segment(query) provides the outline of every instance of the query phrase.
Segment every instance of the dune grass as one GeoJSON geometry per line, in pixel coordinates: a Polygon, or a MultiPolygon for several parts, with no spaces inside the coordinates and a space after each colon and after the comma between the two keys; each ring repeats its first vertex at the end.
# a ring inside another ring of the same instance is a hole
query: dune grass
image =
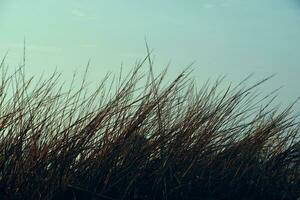
{"type": "Polygon", "coordinates": [[[0,199],[47,199],[51,200],[66,199],[214,199],[218,200],[233,199],[287,199],[295,200],[300,194],[300,161],[299,122],[293,113],[292,106],[282,109],[272,106],[274,94],[258,95],[257,88],[269,78],[247,87],[247,80],[223,90],[222,79],[218,79],[215,83],[208,83],[197,89],[190,77],[190,68],[186,69],[170,83],[164,84],[166,70],[154,77],[150,55],[138,63],[126,77],[119,76],[112,81],[106,77],[92,93],[87,91],[86,77],[77,90],[72,85],[67,89],[60,83],[59,74],[55,73],[47,79],[41,79],[35,85],[32,78],[26,79],[22,67],[13,74],[8,74],[3,60],[1,66],[0,107],[0,199]],[[145,66],[150,64],[149,71],[145,66]]]}

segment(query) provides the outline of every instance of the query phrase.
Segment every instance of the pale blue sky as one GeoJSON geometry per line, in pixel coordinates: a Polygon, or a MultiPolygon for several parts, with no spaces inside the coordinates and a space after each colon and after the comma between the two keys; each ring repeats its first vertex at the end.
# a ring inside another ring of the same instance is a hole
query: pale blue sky
{"type": "Polygon", "coordinates": [[[130,69],[137,59],[146,55],[144,40],[145,36],[150,46],[154,49],[156,68],[161,69],[171,61],[170,76],[175,76],[179,71],[195,60],[193,76],[199,81],[225,74],[230,81],[237,82],[252,72],[256,74],[256,80],[275,73],[276,77],[266,85],[266,91],[284,86],[280,94],[279,100],[285,103],[295,100],[300,94],[300,1],[294,0],[191,0],[187,1],[171,0],[111,0],[107,1],[97,0],[0,0],[0,56],[9,50],[7,62],[12,67],[17,65],[21,59],[23,47],[23,38],[26,37],[27,47],[27,72],[34,74],[39,74],[43,71],[52,71],[56,67],[65,74],[69,74],[75,69],[80,69],[91,59],[91,69],[90,80],[97,80],[97,76],[103,77],[103,74],[109,71],[117,72],[123,62],[125,70],[130,69]]]}

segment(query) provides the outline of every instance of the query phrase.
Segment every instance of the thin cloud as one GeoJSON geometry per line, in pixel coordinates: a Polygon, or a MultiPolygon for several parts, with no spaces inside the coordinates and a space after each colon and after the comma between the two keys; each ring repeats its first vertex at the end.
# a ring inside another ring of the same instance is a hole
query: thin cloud
{"type": "Polygon", "coordinates": [[[81,10],[77,9],[73,9],[71,12],[72,15],[78,17],[82,17],[80,18],[85,17],[86,17],[86,14],[81,10]]]}
{"type": "Polygon", "coordinates": [[[75,8],[71,10],[71,14],[76,17],[79,18],[85,19],[88,20],[94,20],[97,18],[90,13],[90,11],[87,15],[87,12],[86,12],[81,9],[75,8]]]}

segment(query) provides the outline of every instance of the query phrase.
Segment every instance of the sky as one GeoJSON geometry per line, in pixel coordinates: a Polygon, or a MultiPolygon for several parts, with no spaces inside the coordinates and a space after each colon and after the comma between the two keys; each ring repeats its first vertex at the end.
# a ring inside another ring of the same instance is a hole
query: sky
{"type": "Polygon", "coordinates": [[[8,51],[7,63],[12,68],[17,66],[21,61],[23,53],[24,37],[26,41],[26,69],[29,74],[38,75],[44,72],[50,73],[55,69],[63,73],[65,79],[69,79],[74,70],[84,71],[87,61],[91,60],[89,79],[96,82],[108,72],[118,72],[122,64],[124,71],[130,70],[137,60],[142,58],[146,55],[145,38],[153,51],[155,66],[155,70],[159,71],[170,64],[168,76],[174,77],[183,69],[194,61],[192,77],[200,84],[209,78],[213,79],[225,74],[227,80],[237,83],[253,72],[253,79],[258,80],[275,73],[275,77],[263,87],[266,92],[281,87],[278,100],[285,104],[293,102],[300,94],[299,84],[300,66],[300,0],[191,0],[187,1],[179,0],[108,0],[0,0],[0,58],[8,51]]]}

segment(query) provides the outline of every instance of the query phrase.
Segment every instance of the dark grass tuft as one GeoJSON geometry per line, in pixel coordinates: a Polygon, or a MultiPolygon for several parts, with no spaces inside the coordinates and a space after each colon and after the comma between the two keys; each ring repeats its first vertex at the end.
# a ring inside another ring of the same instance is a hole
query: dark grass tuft
{"type": "Polygon", "coordinates": [[[300,194],[300,161],[299,122],[292,112],[292,106],[282,109],[272,107],[273,94],[262,98],[255,92],[258,86],[269,78],[246,88],[244,82],[235,87],[230,86],[222,90],[221,79],[212,84],[207,84],[198,90],[189,78],[189,68],[163,88],[165,72],[157,76],[153,75],[151,67],[149,73],[142,73],[142,64],[149,59],[149,55],[145,60],[138,64],[128,76],[118,79],[110,85],[106,85],[109,79],[105,79],[93,93],[86,92],[86,84],[84,80],[79,89],[64,89],[63,84],[59,85],[59,74],[53,74],[49,79],[33,84],[32,79],[26,79],[22,68],[12,75],[7,75],[3,61],[1,65],[2,73],[0,91],[0,199],[46,199],[50,200],[69,199],[212,199],[220,200],[231,199],[262,199],[275,200],[280,199],[295,200],[300,194]],[[113,89],[116,84],[118,89],[113,89]]]}

